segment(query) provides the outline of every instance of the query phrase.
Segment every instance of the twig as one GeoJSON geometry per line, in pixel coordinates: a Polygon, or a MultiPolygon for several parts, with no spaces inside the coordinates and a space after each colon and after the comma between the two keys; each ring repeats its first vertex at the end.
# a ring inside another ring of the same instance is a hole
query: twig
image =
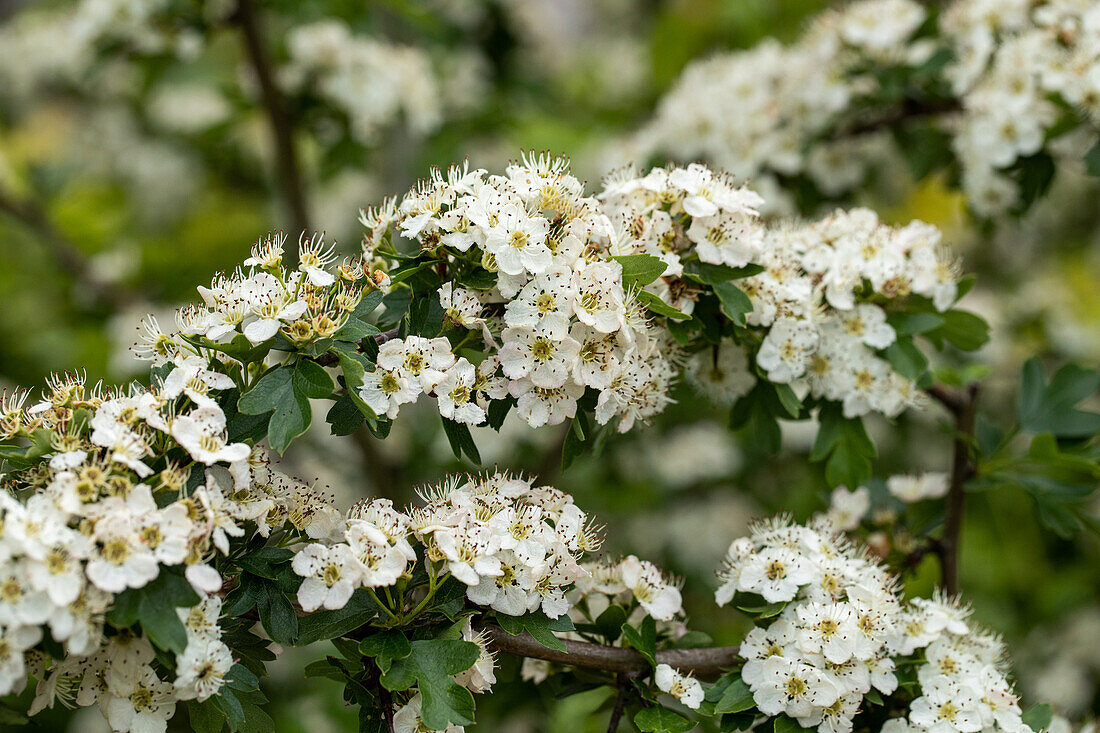
{"type": "Polygon", "coordinates": [[[832,139],[840,139],[869,133],[893,126],[904,121],[929,117],[961,111],[961,107],[957,99],[937,101],[922,101],[907,99],[899,106],[888,109],[880,114],[862,119],[853,119],[844,124],[840,124],[833,130],[832,139]]]}
{"type": "Polygon", "coordinates": [[[975,467],[971,455],[971,444],[974,433],[979,384],[975,383],[964,390],[954,391],[941,390],[943,399],[937,397],[955,416],[955,431],[953,447],[953,461],[948,494],[943,536],[935,548],[941,564],[943,585],[948,594],[955,595],[959,592],[958,570],[961,535],[965,506],[965,483],[975,475],[975,467]]]}
{"type": "Polygon", "coordinates": [[[93,301],[105,304],[116,310],[121,309],[135,300],[134,294],[125,289],[101,282],[93,276],[89,262],[83,253],[50,219],[41,205],[31,199],[17,197],[0,188],[0,211],[5,213],[35,233],[61,269],[70,276],[91,295],[93,301]]]}
{"type": "Polygon", "coordinates": [[[299,233],[311,231],[305,191],[293,138],[293,125],[290,111],[276,83],[272,70],[273,66],[265,44],[259,17],[254,0],[238,0],[237,10],[233,17],[243,34],[248,57],[260,87],[262,103],[267,115],[272,132],[279,182],[283,197],[292,217],[293,225],[299,233]]]}
{"type": "Polygon", "coordinates": [[[617,692],[616,701],[610,717],[608,726],[607,733],[616,733],[618,729],[624,710],[627,690],[630,683],[628,678],[621,673],[616,676],[616,684],[617,692]]]}
{"type": "MultiPolygon", "coordinates": [[[[514,636],[495,626],[483,626],[484,630],[493,649],[504,653],[563,664],[569,666],[608,671],[632,677],[641,677],[652,671],[649,661],[636,650],[571,640],[561,640],[565,646],[565,651],[545,647],[527,632],[514,636]]],[[[673,649],[657,651],[656,658],[657,664],[667,664],[680,670],[697,674],[715,674],[733,666],[738,658],[739,646],[690,649],[673,649]]]]}
{"type": "MultiPolygon", "coordinates": [[[[338,361],[338,357],[330,352],[326,352],[316,357],[310,359],[321,366],[330,366],[335,365],[338,361]]],[[[394,328],[385,332],[378,334],[373,337],[378,344],[382,344],[397,337],[399,333],[399,328],[394,328]]]]}

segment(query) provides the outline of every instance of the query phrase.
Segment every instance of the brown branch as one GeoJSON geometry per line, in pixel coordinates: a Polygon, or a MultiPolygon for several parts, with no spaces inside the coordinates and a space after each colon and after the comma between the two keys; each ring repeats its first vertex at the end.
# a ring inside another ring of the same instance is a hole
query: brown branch
{"type": "MultiPolygon", "coordinates": [[[[562,651],[543,646],[528,633],[512,636],[497,626],[483,626],[483,630],[488,637],[490,646],[496,651],[570,666],[614,672],[629,677],[643,677],[652,670],[648,660],[636,650],[572,640],[562,640],[566,650],[562,651]]],[[[719,673],[735,664],[738,658],[739,647],[712,647],[695,649],[673,649],[657,651],[656,658],[657,664],[667,664],[679,670],[696,674],[712,674],[719,673]]]]}
{"type": "Polygon", "coordinates": [[[32,199],[18,197],[0,188],[0,210],[33,232],[48,250],[60,269],[70,276],[95,302],[104,304],[118,310],[133,302],[136,297],[129,290],[100,281],[93,276],[90,263],[84,254],[51,220],[41,205],[32,199]]]}
{"type": "Polygon", "coordinates": [[[964,390],[950,391],[940,388],[941,397],[934,396],[951,411],[955,418],[955,431],[953,447],[953,461],[948,494],[943,536],[935,548],[941,564],[943,585],[948,594],[954,595],[959,592],[958,574],[961,533],[965,508],[965,483],[974,476],[976,470],[971,453],[974,432],[979,385],[975,383],[964,390]]]}
{"type": "Polygon", "coordinates": [[[833,140],[862,135],[892,127],[906,121],[931,117],[962,111],[959,101],[955,99],[934,101],[921,101],[907,98],[901,105],[887,109],[879,114],[850,120],[835,127],[831,136],[833,140]]]}
{"type": "Polygon", "coordinates": [[[616,733],[618,729],[624,710],[627,690],[630,683],[628,677],[621,673],[616,676],[616,686],[617,690],[616,701],[608,724],[607,733],[616,733]]]}
{"type": "Polygon", "coordinates": [[[300,167],[293,139],[293,126],[291,112],[274,78],[272,62],[265,44],[258,11],[254,0],[238,0],[238,7],[232,18],[239,26],[242,32],[249,61],[259,84],[262,103],[268,118],[272,134],[280,186],[285,203],[291,215],[294,227],[300,234],[311,230],[305,191],[300,167]]]}

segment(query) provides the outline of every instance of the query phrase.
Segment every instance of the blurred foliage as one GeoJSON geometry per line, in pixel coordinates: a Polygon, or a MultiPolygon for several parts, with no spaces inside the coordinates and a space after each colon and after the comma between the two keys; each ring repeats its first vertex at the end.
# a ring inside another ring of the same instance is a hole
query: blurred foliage
{"type": "MultiPolygon", "coordinates": [[[[41,208],[41,226],[0,213],[0,384],[38,385],[49,372],[81,366],[91,379],[121,381],[137,372],[126,353],[140,317],[151,310],[170,320],[175,304],[194,298],[194,286],[244,258],[248,245],[270,229],[291,226],[274,181],[266,120],[254,97],[236,31],[218,21],[200,58],[184,64],[157,56],[144,61],[147,77],[128,104],[140,129],[190,153],[201,163],[158,179],[154,198],[88,162],[98,141],[80,133],[97,101],[69,88],[26,107],[0,102],[0,188],[41,208]],[[148,92],[155,82],[193,80],[222,89],[232,110],[229,122],[200,133],[164,133],[149,124],[148,92]],[[58,241],[73,247],[86,270],[73,274],[59,260],[58,241]],[[89,281],[123,295],[121,301],[99,298],[89,281]]],[[[430,165],[445,165],[469,155],[473,164],[491,166],[528,148],[582,155],[641,122],[687,62],[713,51],[750,46],[763,37],[794,38],[806,17],[827,4],[818,0],[654,0],[563,3],[561,14],[578,26],[533,37],[509,2],[279,0],[262,5],[274,54],[283,59],[288,26],[336,16],[363,33],[430,49],[470,48],[487,61],[487,82],[469,112],[420,137],[395,124],[370,148],[331,128],[318,100],[308,92],[294,98],[296,118],[311,132],[298,135],[310,200],[318,213],[342,171],[368,173],[370,194],[313,223],[338,235],[349,252],[357,247],[356,208],[405,189],[430,165]],[[626,69],[596,53],[596,38],[619,37],[639,50],[640,68],[626,69]],[[641,80],[629,94],[612,93],[619,72],[641,80]],[[474,22],[463,25],[442,9],[469,5],[474,22]]],[[[796,426],[784,425],[785,444],[776,458],[763,453],[750,430],[724,442],[726,417],[685,386],[677,388],[677,403],[650,428],[608,438],[599,453],[583,454],[559,476],[560,429],[474,430],[486,464],[539,473],[617,529],[609,552],[636,551],[688,578],[685,606],[697,627],[706,628],[718,643],[735,641],[745,630],[698,590],[712,587],[712,572],[727,544],[751,518],[786,510],[801,519],[827,506],[826,484],[796,426]]],[[[1035,216],[1003,232],[981,232],[993,245],[964,251],[965,269],[979,273],[979,291],[994,326],[993,343],[976,357],[995,366],[982,405],[994,423],[1013,423],[1016,374],[1027,355],[1092,360],[1100,353],[1100,253],[1094,240],[1095,207],[1057,188],[1035,216]],[[1059,255],[1041,256],[1044,250],[1018,242],[1059,240],[1059,255]]],[[[1090,530],[1063,537],[1035,523],[1036,501],[1017,484],[1007,481],[970,496],[962,543],[961,582],[981,622],[1004,633],[1014,651],[1024,655],[1034,631],[1054,637],[1074,613],[1100,605],[1100,546],[1090,530]]],[[[311,436],[287,456],[301,476],[316,476],[348,499],[372,492],[408,501],[411,487],[465,466],[453,457],[431,408],[408,416],[384,445],[363,436],[358,451],[311,436]]],[[[597,731],[606,728],[606,689],[576,695],[543,708],[519,677],[515,660],[504,659],[496,693],[479,701],[479,730],[597,731]]],[[[355,730],[355,712],[343,706],[337,685],[302,677],[297,658],[265,683],[279,733],[355,730]]],[[[868,423],[879,452],[875,475],[947,469],[952,427],[933,412],[868,423]]],[[[970,242],[959,201],[932,177],[882,214],[889,221],[923,218],[944,228],[948,242],[970,242]]],[[[38,722],[38,730],[92,731],[90,720],[54,711],[38,722]]],[[[924,591],[939,581],[935,559],[925,558],[911,572],[924,591]]],[[[1100,712],[1095,667],[1088,697],[1066,712],[1078,717],[1100,712]]],[[[1083,522],[1096,524],[1096,498],[1079,507],[1083,522]]],[[[1024,692],[1037,688],[1038,680],[1025,676],[1024,692]]],[[[188,729],[180,714],[171,729],[188,729]]],[[[108,155],[140,155],[124,148],[108,155]]]]}

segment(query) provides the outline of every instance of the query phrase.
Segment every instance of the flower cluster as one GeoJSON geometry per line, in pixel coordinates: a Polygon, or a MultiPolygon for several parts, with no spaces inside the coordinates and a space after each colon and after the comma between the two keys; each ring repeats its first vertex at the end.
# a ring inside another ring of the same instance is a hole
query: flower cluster
{"type": "Polygon", "coordinates": [[[281,232],[257,241],[243,265],[230,274],[217,274],[209,287],[198,287],[203,303],[192,304],[177,311],[175,332],[166,335],[152,316],[146,320],[143,336],[135,348],[135,355],[158,366],[181,352],[196,353],[199,348],[229,345],[240,337],[243,344],[260,345],[278,337],[292,345],[304,346],[319,340],[335,336],[346,325],[367,292],[375,287],[375,282],[362,262],[347,259],[333,267],[336,260],[333,247],[324,245],[323,235],[300,239],[298,263],[295,269],[289,270],[282,265],[286,238],[281,232]]]}
{"type": "Polygon", "coordinates": [[[453,577],[466,586],[465,596],[474,603],[514,617],[539,609],[552,619],[564,615],[572,605],[565,592],[590,573],[578,563],[584,554],[598,550],[601,541],[596,527],[568,495],[550,487],[535,487],[531,480],[500,473],[487,476],[456,478],[422,492],[424,503],[399,514],[386,499],[356,504],[341,530],[336,532],[327,544],[313,543],[300,550],[293,560],[293,571],[305,578],[297,594],[303,610],[343,608],[356,588],[392,587],[418,557],[410,539],[422,547],[422,556],[444,576],[453,577]]]}
{"type": "Polygon", "coordinates": [[[0,441],[32,440],[31,448],[5,450],[4,458],[30,464],[6,477],[0,500],[0,647],[0,693],[19,691],[30,672],[40,680],[33,712],[56,703],[83,706],[98,702],[115,730],[162,730],[179,700],[204,700],[217,693],[234,661],[217,625],[224,579],[215,562],[230,552],[230,540],[244,536],[246,523],[262,536],[285,523],[298,533],[325,533],[331,507],[315,491],[269,468],[262,452],[228,439],[225,413],[213,397],[234,382],[193,352],[176,352],[167,362],[166,378],[152,389],[109,390],[71,374],[52,378],[42,400],[27,406],[27,391],[5,394],[0,401],[0,441]],[[136,636],[130,626],[108,616],[119,596],[155,583],[202,601],[177,611],[187,632],[186,643],[167,672],[160,665],[148,638],[136,636]],[[40,650],[46,631],[65,656],[55,659],[40,650]]]}
{"type": "Polygon", "coordinates": [[[851,732],[854,718],[872,688],[888,696],[898,687],[897,664],[924,649],[916,671],[922,694],[911,703],[908,718],[889,722],[890,727],[947,733],[1001,730],[1015,733],[1026,729],[1017,700],[1000,665],[1004,650],[1000,640],[974,629],[965,621],[969,611],[943,596],[901,603],[894,578],[845,540],[830,523],[800,527],[780,518],[758,525],[750,536],[732,543],[716,597],[719,606],[740,598],[757,596],[782,607],[773,623],[750,631],[740,649],[746,661],[741,673],[760,711],[768,715],[786,714],[823,733],[851,732]]]}
{"type": "Polygon", "coordinates": [[[598,197],[587,197],[562,158],[528,157],[499,176],[464,167],[435,172],[401,200],[363,213],[366,255],[392,263],[391,276],[406,280],[429,264],[447,275],[436,293],[446,323],[458,328],[454,338],[414,336],[384,344],[358,395],[377,414],[392,417],[421,394],[434,394],[444,418],[473,425],[484,423],[490,402],[515,398],[520,416],[533,426],[560,423],[576,414],[578,402],[591,389],[596,422],[605,424],[616,418],[621,432],[665,409],[686,351],[689,378],[721,403],[731,403],[754,387],[757,370],[773,383],[791,384],[814,397],[843,403],[848,418],[874,411],[893,416],[918,400],[914,384],[879,355],[897,340],[887,318],[890,302],[921,295],[943,312],[957,300],[957,278],[952,260],[941,251],[938,230],[917,221],[903,228],[885,226],[869,210],[844,211],[812,224],[766,227],[756,220],[761,197],[701,165],[653,169],[643,177],[628,169],[610,176],[598,197]],[[727,337],[712,348],[668,327],[672,321],[690,319],[700,298],[730,295],[734,276],[748,297],[748,334],[727,337]],[[420,256],[413,265],[394,248],[398,234],[418,243],[420,256]],[[459,347],[480,340],[488,357],[476,364],[456,355],[459,347]],[[657,262],[657,270],[644,280],[625,267],[635,258],[657,262]]]}
{"type": "Polygon", "coordinates": [[[926,8],[911,0],[863,0],[820,14],[797,42],[786,47],[771,39],[751,48],[691,63],[673,89],[661,100],[655,117],[625,145],[629,157],[642,160],[661,152],[683,161],[703,157],[770,192],[773,211],[792,207],[778,191],[793,177],[806,175],[825,196],[839,196],[854,189],[890,157],[890,140],[877,130],[844,137],[844,120],[874,118],[866,109],[884,108],[882,68],[911,75],[917,88],[932,78],[952,96],[927,102],[931,111],[944,114],[933,122],[952,138],[952,148],[962,168],[962,186],[973,209],[985,216],[999,215],[1018,203],[1019,189],[1009,169],[1020,160],[1042,151],[1050,138],[1062,136],[1064,129],[1056,129],[1069,109],[1075,127],[1085,134],[1060,139],[1050,152],[1078,159],[1092,140],[1079,124],[1100,114],[1100,12],[1092,3],[1068,2],[1032,4],[1008,0],[955,0],[929,25],[926,8]]]}
{"type": "MultiPolygon", "coordinates": [[[[893,416],[918,400],[916,386],[876,353],[893,345],[897,337],[881,303],[914,294],[928,298],[939,312],[947,309],[957,300],[957,278],[953,262],[941,247],[938,229],[918,221],[901,228],[884,225],[870,209],[840,211],[815,223],[764,228],[753,223],[759,197],[695,163],[687,168],[655,169],[642,179],[625,170],[610,179],[602,197],[613,217],[639,234],[619,245],[624,251],[653,254],[667,263],[666,277],[649,288],[659,297],[685,313],[691,313],[702,289],[671,282],[668,276],[684,273],[684,262],[695,255],[700,263],[736,267],[755,265],[764,271],[738,282],[753,304],[746,316],[749,325],[763,330],[754,361],[770,382],[795,385],[801,393],[842,403],[847,418],[873,411],[893,416]]],[[[690,380],[717,401],[728,404],[749,391],[756,382],[746,349],[753,345],[726,340],[715,348],[699,351],[688,360],[690,380]]]]}
{"type": "Polygon", "coordinates": [[[315,85],[319,93],[336,108],[347,113],[352,135],[364,145],[376,144],[380,129],[401,119],[414,133],[423,134],[435,131],[441,123],[444,111],[441,107],[440,83],[433,70],[430,58],[421,49],[354,35],[346,24],[336,19],[326,19],[293,28],[287,40],[291,63],[283,70],[287,79],[302,87],[315,85]]]}

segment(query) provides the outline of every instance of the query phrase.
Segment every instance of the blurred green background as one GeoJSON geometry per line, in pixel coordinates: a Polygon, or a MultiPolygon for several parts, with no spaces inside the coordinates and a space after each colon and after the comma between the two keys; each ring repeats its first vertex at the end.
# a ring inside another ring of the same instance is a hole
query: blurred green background
{"type": "MultiPolygon", "coordinates": [[[[49,372],[81,367],[91,380],[118,382],[143,375],[128,351],[141,317],[150,311],[166,322],[215,272],[235,267],[266,231],[309,223],[353,254],[359,247],[358,209],[405,190],[430,167],[463,160],[492,171],[528,148],[572,155],[577,174],[596,185],[617,141],[643,123],[686,63],[716,51],[749,47],[764,37],[795,38],[809,16],[829,4],[818,0],[376,0],[281,0],[251,4],[285,102],[302,183],[300,211],[286,206],[268,117],[234,2],[0,2],[0,386],[40,384],[49,372]],[[356,53],[350,70],[316,58],[322,43],[303,34],[304,27],[336,35],[356,53]],[[371,72],[377,62],[402,67],[391,78],[371,72]],[[392,102],[402,94],[415,98],[414,107],[392,102]]],[[[473,431],[488,465],[531,472],[567,491],[608,525],[608,553],[637,552],[685,578],[685,604],[693,623],[721,642],[737,642],[744,621],[712,604],[713,573],[727,546],[755,518],[786,510],[802,520],[828,503],[820,468],[805,460],[813,433],[806,425],[788,424],[780,457],[762,456],[726,426],[726,415],[680,385],[675,406],[653,425],[607,441],[599,455],[583,456],[562,476],[557,464],[562,431],[508,423],[499,435],[486,428],[473,431]]],[[[1090,189],[1064,181],[1026,218],[994,227],[972,226],[957,196],[933,179],[864,196],[889,222],[920,218],[940,226],[980,283],[968,302],[995,326],[992,344],[972,358],[993,367],[987,410],[1008,410],[1019,365],[1031,354],[1095,365],[1100,357],[1100,249],[1090,189]]],[[[963,540],[961,584],[982,622],[1007,636],[1023,691],[1031,701],[1050,700],[1058,713],[1079,721],[1100,712],[1100,555],[1094,534],[1065,541],[1038,527],[1030,500],[1020,491],[972,495],[963,540]]],[[[402,415],[385,444],[364,434],[337,441],[316,432],[286,456],[290,472],[331,487],[345,502],[366,494],[409,500],[415,486],[457,469],[433,410],[423,405],[402,415]]],[[[503,660],[502,685],[479,703],[479,731],[601,731],[600,692],[556,701],[517,680],[515,660],[503,660]]],[[[355,730],[355,711],[344,707],[335,684],[301,678],[301,650],[290,650],[267,684],[280,732],[355,730]]],[[[880,448],[877,475],[948,469],[951,432],[943,417],[931,409],[894,422],[869,421],[880,448]]],[[[53,712],[38,722],[43,730],[97,731],[99,716],[53,712]]],[[[912,590],[929,592],[939,573],[932,559],[913,569],[912,590]]]]}

